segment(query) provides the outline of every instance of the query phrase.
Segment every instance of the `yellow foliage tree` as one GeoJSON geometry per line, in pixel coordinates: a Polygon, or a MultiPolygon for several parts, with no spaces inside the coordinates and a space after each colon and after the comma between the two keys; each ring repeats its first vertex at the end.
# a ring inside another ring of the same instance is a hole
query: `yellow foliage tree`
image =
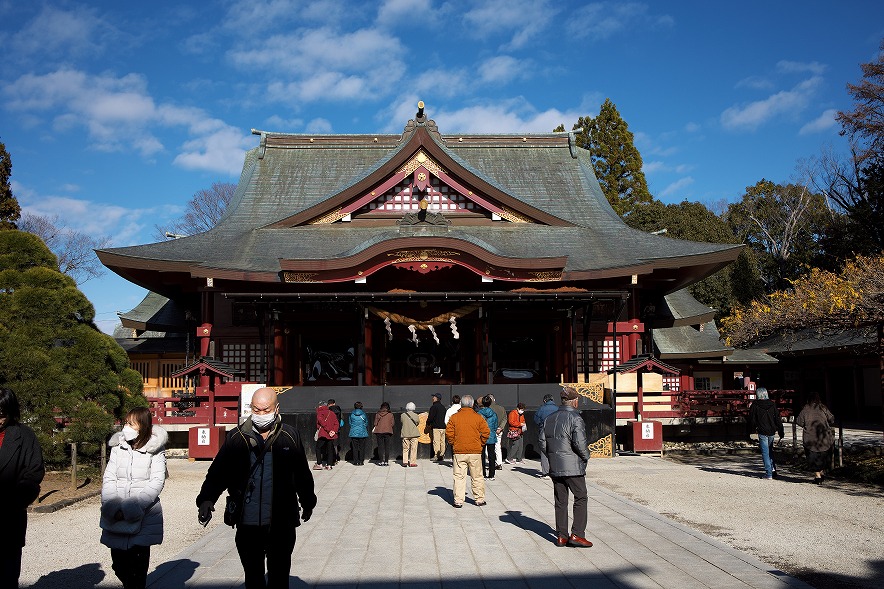
{"type": "Polygon", "coordinates": [[[884,324],[884,255],[873,257],[859,257],[845,265],[842,271],[838,274],[815,268],[806,276],[791,282],[792,288],[775,292],[768,296],[766,300],[738,308],[728,317],[723,319],[723,330],[728,344],[737,346],[752,344],[776,334],[796,332],[807,329],[829,332],[860,328],[871,331],[877,329],[879,336],[879,352],[881,348],[881,329],[884,324]]]}

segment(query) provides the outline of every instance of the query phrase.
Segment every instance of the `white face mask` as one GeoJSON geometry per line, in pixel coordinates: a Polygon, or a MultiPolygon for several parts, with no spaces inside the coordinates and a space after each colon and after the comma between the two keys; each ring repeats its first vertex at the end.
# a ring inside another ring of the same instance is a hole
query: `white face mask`
{"type": "Polygon", "coordinates": [[[251,417],[253,426],[260,431],[266,431],[271,425],[275,420],[277,415],[274,411],[273,413],[263,414],[259,415],[253,413],[251,417]]]}
{"type": "Polygon", "coordinates": [[[127,441],[131,441],[135,440],[138,436],[139,432],[128,424],[122,428],[122,437],[127,441]]]}
{"type": "Polygon", "coordinates": [[[524,414],[524,410],[518,410],[518,414],[520,415],[524,414]]]}

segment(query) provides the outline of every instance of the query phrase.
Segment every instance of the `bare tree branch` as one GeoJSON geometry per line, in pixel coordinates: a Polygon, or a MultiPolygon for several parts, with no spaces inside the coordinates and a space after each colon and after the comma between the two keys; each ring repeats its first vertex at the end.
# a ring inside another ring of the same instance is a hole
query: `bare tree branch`
{"type": "Polygon", "coordinates": [[[93,237],[85,233],[71,229],[64,224],[57,215],[49,217],[25,212],[17,223],[19,229],[38,236],[57,257],[60,271],[74,279],[78,284],[82,284],[93,278],[101,277],[106,270],[93,251],[111,245],[111,238],[107,236],[93,237]]]}
{"type": "Polygon", "coordinates": [[[161,240],[166,239],[167,233],[171,234],[188,236],[207,231],[215,226],[220,221],[227,209],[236,189],[236,185],[231,183],[215,182],[210,188],[197,191],[188,202],[184,216],[167,227],[156,226],[155,237],[161,240]]]}

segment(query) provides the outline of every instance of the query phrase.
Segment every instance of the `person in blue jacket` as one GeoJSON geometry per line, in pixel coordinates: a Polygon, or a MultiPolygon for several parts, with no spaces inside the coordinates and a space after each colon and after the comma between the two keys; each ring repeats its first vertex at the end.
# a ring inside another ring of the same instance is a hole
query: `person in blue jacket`
{"type": "Polygon", "coordinates": [[[485,444],[482,456],[482,462],[483,472],[485,479],[493,481],[496,467],[496,452],[498,421],[497,415],[491,407],[493,403],[493,398],[489,395],[485,395],[482,399],[482,406],[477,412],[484,417],[488,425],[491,434],[485,444]]]}
{"type": "MultiPolygon", "coordinates": [[[[538,436],[543,435],[543,425],[545,418],[559,409],[554,400],[553,395],[548,394],[543,397],[543,403],[538,409],[534,416],[534,420],[538,428],[538,436]]],[[[540,478],[547,477],[549,473],[549,462],[546,453],[540,453],[541,469],[540,478]]]]}
{"type": "Polygon", "coordinates": [[[363,403],[358,401],[354,404],[354,408],[349,417],[349,436],[351,443],[351,447],[353,460],[353,464],[359,466],[364,465],[368,435],[368,427],[367,429],[368,418],[363,409],[363,403]]]}

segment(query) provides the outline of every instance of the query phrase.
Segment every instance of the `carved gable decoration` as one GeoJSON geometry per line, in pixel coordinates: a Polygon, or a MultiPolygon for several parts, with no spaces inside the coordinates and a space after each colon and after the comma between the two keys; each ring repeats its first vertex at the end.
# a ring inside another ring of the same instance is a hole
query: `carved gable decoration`
{"type": "Polygon", "coordinates": [[[464,217],[483,218],[519,223],[532,223],[536,221],[473,191],[458,181],[421,147],[389,177],[344,205],[311,220],[309,224],[325,224],[360,218],[407,218],[406,224],[411,224],[418,214],[424,213],[421,218],[435,219],[439,215],[445,214],[448,223],[452,217],[464,217]]]}

